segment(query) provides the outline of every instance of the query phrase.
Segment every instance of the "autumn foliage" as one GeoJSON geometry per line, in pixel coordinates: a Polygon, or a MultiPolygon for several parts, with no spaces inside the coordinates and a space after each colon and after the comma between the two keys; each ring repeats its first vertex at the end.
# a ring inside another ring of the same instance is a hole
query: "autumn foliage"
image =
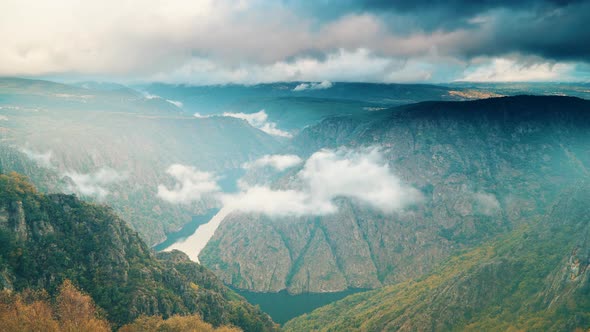
{"type": "Polygon", "coordinates": [[[238,332],[242,330],[240,328],[223,326],[215,328],[211,324],[204,322],[198,315],[182,316],[176,315],[164,320],[160,317],[150,316],[143,316],[136,319],[133,323],[123,326],[118,332],[149,332],[166,331],[189,332],[238,332]]]}
{"type": "Polygon", "coordinates": [[[18,294],[7,291],[0,292],[0,332],[26,331],[61,332],[96,331],[96,332],[111,331],[108,322],[98,316],[96,307],[89,296],[80,291],[67,279],[61,286],[55,301],[51,301],[45,291],[32,291],[28,290],[18,294]]]}
{"type": "MultiPolygon", "coordinates": [[[[86,331],[101,332],[112,331],[108,321],[100,317],[99,311],[91,297],[77,289],[70,280],[66,279],[61,286],[57,295],[53,301],[44,290],[40,291],[26,290],[20,293],[16,293],[5,290],[0,292],[0,332],[82,332],[86,331]]],[[[202,320],[199,315],[182,316],[176,315],[165,320],[158,316],[141,316],[132,323],[124,326],[118,331],[127,332],[149,332],[164,331],[187,332],[240,332],[240,328],[222,326],[216,328],[202,320]]]]}

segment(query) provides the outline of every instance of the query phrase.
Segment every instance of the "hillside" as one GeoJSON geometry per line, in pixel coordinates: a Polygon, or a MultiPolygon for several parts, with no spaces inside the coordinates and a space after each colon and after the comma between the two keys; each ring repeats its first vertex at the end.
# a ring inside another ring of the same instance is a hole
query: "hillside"
{"type": "MultiPolygon", "coordinates": [[[[410,209],[387,215],[346,198],[337,199],[338,212],[324,216],[270,217],[263,214],[234,212],[224,220],[200,256],[200,260],[225,282],[238,288],[264,292],[275,292],[285,289],[292,293],[317,292],[333,292],[351,288],[375,288],[418,278],[431,272],[432,268],[459,250],[469,249],[545,214],[559,192],[590,173],[590,102],[579,98],[561,97],[517,96],[464,102],[424,102],[371,113],[371,115],[333,117],[307,129],[293,139],[291,151],[303,156],[308,156],[323,148],[336,148],[344,146],[354,150],[369,146],[380,147],[385,160],[399,178],[422,193],[424,200],[410,209]]],[[[273,183],[273,188],[288,189],[295,169],[273,183]]]]}
{"type": "Polygon", "coordinates": [[[230,182],[235,171],[242,163],[276,150],[282,143],[274,137],[252,127],[244,120],[229,117],[197,118],[187,114],[170,102],[158,97],[147,97],[134,90],[120,86],[106,88],[96,84],[68,85],[45,81],[0,78],[0,145],[16,151],[10,154],[14,161],[4,169],[22,172],[29,177],[44,191],[74,193],[85,198],[111,205],[150,246],[164,240],[167,233],[176,231],[191,220],[192,216],[202,214],[217,204],[208,197],[186,204],[166,201],[157,196],[158,185],[173,186],[176,180],[165,171],[173,164],[181,164],[211,173],[230,182]],[[38,165],[24,169],[11,169],[10,165],[27,161],[16,162],[16,158],[27,159],[38,165]],[[42,172],[53,174],[53,179],[46,178],[44,183],[37,182],[39,168],[43,168],[42,172]]]}
{"type": "Polygon", "coordinates": [[[115,327],[129,322],[142,315],[155,315],[167,317],[177,314],[199,314],[205,321],[214,325],[231,324],[248,331],[270,331],[276,329],[268,316],[225,287],[214,275],[203,267],[190,261],[184,253],[176,252],[155,255],[133,230],[108,207],[83,202],[71,195],[55,194],[41,194],[21,175],[12,173],[0,176],[0,284],[3,289],[19,291],[26,289],[43,289],[53,296],[66,277],[91,296],[97,306],[106,312],[106,317],[115,327]]]}
{"type": "Polygon", "coordinates": [[[489,331],[493,330],[564,331],[585,330],[590,327],[590,224],[590,209],[587,202],[590,192],[589,182],[581,182],[573,189],[564,191],[556,204],[552,206],[548,215],[538,222],[532,222],[463,254],[452,257],[429,275],[414,281],[409,281],[370,292],[351,296],[288,322],[284,328],[288,331],[348,331],[352,330],[373,331],[429,331],[456,330],[489,331]]]}
{"type": "MultiPolygon", "coordinates": [[[[269,120],[277,123],[280,127],[296,132],[308,126],[313,125],[327,117],[338,115],[357,114],[365,114],[370,111],[428,100],[461,100],[466,97],[455,93],[464,90],[460,87],[451,88],[439,85],[417,84],[381,84],[371,83],[337,82],[325,89],[316,89],[294,90],[302,82],[284,82],[249,86],[230,84],[226,85],[200,86],[161,84],[151,84],[137,88],[168,99],[181,101],[186,111],[203,114],[219,114],[223,112],[236,112],[253,113],[263,110],[268,114],[269,120]]],[[[479,90],[473,87],[470,91],[479,90]]],[[[486,94],[484,89],[481,93],[486,94]]]]}

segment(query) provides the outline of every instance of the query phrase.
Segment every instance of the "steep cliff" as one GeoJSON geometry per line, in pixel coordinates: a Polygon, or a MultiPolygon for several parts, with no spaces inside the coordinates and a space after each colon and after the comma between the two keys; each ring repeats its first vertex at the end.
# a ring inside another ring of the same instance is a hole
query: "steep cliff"
{"type": "MultiPolygon", "coordinates": [[[[578,98],[519,96],[464,102],[429,102],[399,107],[362,116],[333,117],[305,130],[293,140],[292,151],[304,157],[322,148],[379,146],[389,165],[402,180],[420,190],[425,201],[410,209],[389,216],[347,199],[337,199],[338,213],[321,217],[271,218],[263,215],[235,213],[227,217],[201,255],[201,261],[227,283],[239,288],[272,292],[286,289],[293,293],[338,291],[348,288],[374,288],[422,276],[456,251],[472,247],[514,228],[547,212],[547,208],[561,190],[589,174],[590,164],[590,102],[578,98]]],[[[288,186],[290,173],[274,183],[279,189],[288,186]]]]}
{"type": "Polygon", "coordinates": [[[590,210],[587,200],[590,195],[590,186],[588,182],[579,182],[574,189],[564,191],[558,201],[540,221],[530,223],[466,253],[452,257],[431,274],[420,279],[349,297],[291,321],[284,326],[287,331],[346,331],[351,330],[378,331],[417,331],[468,330],[478,331],[505,330],[572,331],[577,329],[586,330],[590,325],[590,210]]]}
{"type": "Polygon", "coordinates": [[[25,179],[14,172],[9,175],[0,175],[0,284],[2,288],[19,291],[27,288],[45,289],[52,295],[66,278],[88,293],[107,314],[107,318],[117,326],[131,321],[141,315],[158,315],[166,317],[176,314],[188,314],[197,313],[206,321],[215,325],[224,324],[236,325],[247,331],[268,331],[276,329],[269,317],[224,286],[214,275],[203,267],[190,261],[187,256],[179,252],[155,255],[147,245],[108,207],[86,203],[73,196],[58,194],[45,195],[40,193],[25,179]]]}

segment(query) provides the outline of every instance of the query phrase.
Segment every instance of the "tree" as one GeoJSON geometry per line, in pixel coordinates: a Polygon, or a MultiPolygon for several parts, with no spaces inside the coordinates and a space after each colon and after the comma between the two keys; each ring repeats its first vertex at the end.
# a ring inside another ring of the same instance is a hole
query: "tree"
{"type": "Polygon", "coordinates": [[[71,332],[86,331],[111,331],[107,321],[103,319],[97,318],[97,310],[91,297],[81,292],[74,286],[70,280],[66,279],[60,288],[56,301],[56,313],[63,331],[71,332]]]}

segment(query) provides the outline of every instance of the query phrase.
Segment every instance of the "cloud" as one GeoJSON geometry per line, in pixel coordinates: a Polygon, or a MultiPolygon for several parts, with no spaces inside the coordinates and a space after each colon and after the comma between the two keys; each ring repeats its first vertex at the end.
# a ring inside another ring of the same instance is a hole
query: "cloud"
{"type": "Polygon", "coordinates": [[[152,76],[148,80],[171,83],[186,82],[197,85],[212,85],[230,82],[243,84],[264,83],[283,81],[319,81],[329,77],[332,81],[352,82],[419,82],[432,79],[442,81],[454,80],[457,76],[449,75],[448,71],[461,70],[465,66],[454,62],[444,62],[444,66],[440,66],[434,61],[430,62],[415,58],[396,59],[378,54],[366,48],[360,48],[352,50],[340,49],[332,50],[320,58],[304,55],[291,61],[280,61],[270,64],[242,64],[234,66],[228,66],[213,59],[201,58],[193,58],[182,66],[172,71],[159,73],[152,76]]]}
{"type": "Polygon", "coordinates": [[[85,196],[94,196],[101,200],[109,194],[108,186],[114,183],[119,182],[127,178],[127,175],[121,173],[109,168],[102,168],[97,171],[90,173],[80,173],[73,171],[68,171],[63,173],[63,176],[69,178],[71,182],[68,188],[70,190],[85,196]]]}
{"type": "Polygon", "coordinates": [[[325,80],[319,83],[302,83],[296,86],[293,90],[294,91],[315,90],[327,89],[332,87],[334,85],[329,81],[325,80]]]}
{"type": "MultiPolygon", "coordinates": [[[[268,116],[264,109],[260,111],[255,113],[238,113],[224,112],[222,116],[238,118],[247,121],[250,125],[263,131],[271,135],[283,137],[293,137],[290,133],[278,129],[276,123],[268,121],[268,116]]],[[[204,117],[197,113],[194,115],[197,117],[204,117]]]]}
{"type": "Polygon", "coordinates": [[[337,207],[334,202],[335,198],[344,197],[349,198],[377,209],[385,213],[391,213],[418,202],[423,198],[418,190],[404,184],[394,175],[380,151],[376,148],[353,150],[342,148],[337,150],[321,150],[313,154],[305,163],[304,167],[296,176],[296,182],[300,184],[297,189],[273,189],[267,186],[257,185],[245,188],[242,193],[231,195],[222,195],[221,199],[227,207],[245,212],[258,212],[273,216],[325,215],[337,212],[337,207]]]}
{"type": "Polygon", "coordinates": [[[254,113],[237,113],[225,112],[224,111],[223,116],[236,118],[245,120],[246,121],[251,125],[258,128],[261,127],[267,122],[268,116],[264,110],[254,113]]]}
{"type": "MultiPolygon", "coordinates": [[[[182,108],[183,106],[183,102],[167,99],[164,100],[167,102],[179,108],[182,108]]],[[[153,99],[164,99],[160,96],[144,92],[144,94],[143,94],[145,98],[150,100],[153,99]]]]}
{"type": "Polygon", "coordinates": [[[553,80],[566,79],[571,76],[574,71],[574,66],[571,64],[558,64],[546,62],[520,63],[513,59],[496,58],[487,63],[482,65],[466,73],[466,75],[458,79],[458,81],[485,82],[508,82],[531,81],[549,81],[553,80]]]}
{"type": "Polygon", "coordinates": [[[149,100],[156,99],[161,99],[163,98],[157,95],[146,93],[145,92],[144,97],[149,100]]]}
{"type": "Polygon", "coordinates": [[[46,152],[42,153],[36,152],[26,148],[21,148],[20,151],[25,154],[28,158],[36,162],[42,166],[49,168],[53,167],[52,162],[52,151],[50,150],[46,152]]]}
{"type": "Polygon", "coordinates": [[[242,166],[244,169],[248,169],[266,167],[272,167],[279,171],[283,171],[288,168],[294,167],[302,162],[302,160],[299,156],[295,155],[266,155],[252,162],[248,162],[243,164],[242,166]]]}
{"type": "Polygon", "coordinates": [[[119,2],[114,0],[87,2],[60,0],[43,3],[31,0],[6,0],[0,2],[0,12],[6,13],[0,23],[0,39],[4,42],[0,52],[0,76],[61,75],[125,81],[163,80],[196,84],[219,83],[254,83],[266,81],[337,81],[344,76],[347,80],[390,82],[398,76],[405,80],[440,81],[436,73],[454,69],[451,80],[464,76],[463,69],[475,67],[477,57],[510,58],[514,55],[540,57],[540,62],[573,63],[589,63],[590,56],[590,29],[581,29],[590,18],[590,1],[529,0],[521,1],[420,1],[416,2],[360,0],[344,1],[322,1],[305,4],[292,1],[266,2],[254,0],[182,0],[171,2],[152,0],[119,2]],[[339,53],[352,55],[359,50],[364,50],[375,57],[378,64],[383,60],[394,65],[378,76],[371,67],[353,61],[333,71],[339,53]],[[320,68],[321,75],[311,70],[297,71],[309,63],[320,68]],[[407,62],[415,62],[406,70],[400,70],[407,62]]]}
{"type": "Polygon", "coordinates": [[[193,167],[179,164],[173,164],[165,171],[176,180],[176,184],[170,190],[164,185],[158,185],[157,196],[163,200],[172,203],[177,203],[188,204],[192,202],[199,201],[205,194],[213,194],[219,192],[221,189],[217,183],[217,179],[213,173],[200,171],[193,167]]]}
{"type": "Polygon", "coordinates": [[[474,198],[476,205],[476,210],[480,213],[484,215],[490,216],[495,214],[500,211],[501,206],[497,199],[495,195],[487,193],[481,192],[477,192],[479,193],[475,193],[474,198]]]}
{"type": "MultiPolygon", "coordinates": [[[[264,109],[260,111],[255,113],[244,113],[240,112],[236,113],[228,112],[224,112],[221,116],[227,117],[231,117],[240,119],[244,120],[254,127],[268,134],[281,137],[291,138],[293,136],[289,132],[278,129],[276,123],[268,121],[268,116],[264,109]]],[[[193,114],[194,117],[199,118],[207,118],[219,116],[220,115],[202,115],[198,112],[193,114]]]]}
{"type": "Polygon", "coordinates": [[[167,102],[174,105],[175,106],[179,108],[182,108],[183,107],[183,103],[179,101],[172,100],[166,99],[167,102]]]}
{"type": "Polygon", "coordinates": [[[9,119],[7,116],[1,115],[0,116],[0,121],[8,121],[9,119]]]}
{"type": "MultiPolygon", "coordinates": [[[[90,173],[81,173],[74,171],[66,171],[61,173],[61,177],[69,180],[66,189],[84,196],[93,196],[100,200],[104,199],[109,193],[108,186],[114,183],[119,182],[127,178],[127,174],[119,172],[110,168],[106,167],[90,173]]],[[[53,154],[51,150],[43,153],[39,153],[25,148],[20,149],[28,158],[47,168],[54,169],[58,169],[53,163],[53,154]]]]}

